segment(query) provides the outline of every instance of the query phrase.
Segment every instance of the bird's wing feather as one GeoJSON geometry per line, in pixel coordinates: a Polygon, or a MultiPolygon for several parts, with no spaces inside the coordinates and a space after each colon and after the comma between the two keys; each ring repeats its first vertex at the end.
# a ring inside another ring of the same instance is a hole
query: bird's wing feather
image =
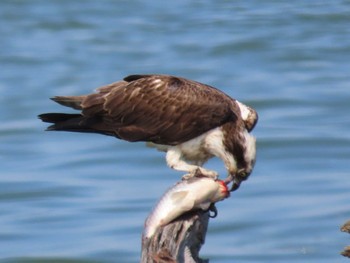
{"type": "Polygon", "coordinates": [[[116,137],[130,141],[150,141],[160,144],[174,145],[196,137],[207,131],[230,121],[235,121],[239,112],[231,98],[214,88],[200,83],[176,77],[161,75],[132,75],[119,82],[100,88],[99,93],[88,95],[82,103],[82,113],[86,118],[99,116],[101,123],[95,123],[93,128],[97,130],[106,128],[115,133],[116,137]]]}

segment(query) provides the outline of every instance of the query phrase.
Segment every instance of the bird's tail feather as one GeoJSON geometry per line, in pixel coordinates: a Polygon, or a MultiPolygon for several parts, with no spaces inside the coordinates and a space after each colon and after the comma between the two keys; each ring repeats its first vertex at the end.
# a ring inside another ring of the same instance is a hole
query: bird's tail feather
{"type": "Polygon", "coordinates": [[[82,116],[81,114],[74,114],[56,113],[46,113],[38,115],[39,119],[40,119],[44,122],[51,123],[55,123],[62,122],[75,118],[83,117],[82,116]]]}
{"type": "Polygon", "coordinates": [[[75,114],[55,113],[47,113],[37,116],[44,122],[53,123],[53,125],[49,126],[46,130],[50,131],[54,130],[59,131],[66,131],[87,132],[92,132],[90,128],[87,127],[84,123],[84,119],[82,115],[80,114],[75,114]]]}
{"type": "Polygon", "coordinates": [[[109,127],[104,127],[100,129],[94,126],[100,121],[96,118],[87,118],[80,114],[53,113],[45,113],[38,116],[43,122],[52,123],[46,130],[49,131],[65,131],[74,132],[93,133],[97,133],[106,135],[115,136],[113,130],[107,128],[109,127]]]}
{"type": "Polygon", "coordinates": [[[81,105],[86,96],[56,96],[52,98],[51,99],[57,103],[61,104],[61,105],[75,109],[79,110],[83,109],[81,105]]]}

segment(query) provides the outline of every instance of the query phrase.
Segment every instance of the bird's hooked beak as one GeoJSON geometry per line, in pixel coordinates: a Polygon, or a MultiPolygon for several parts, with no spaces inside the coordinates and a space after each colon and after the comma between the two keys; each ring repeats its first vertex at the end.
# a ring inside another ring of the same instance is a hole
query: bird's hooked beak
{"type": "Polygon", "coordinates": [[[246,180],[249,174],[243,171],[238,171],[238,173],[234,173],[230,174],[229,175],[225,180],[226,185],[230,184],[232,181],[231,189],[230,187],[230,192],[232,192],[238,189],[239,188],[242,181],[246,180]]]}
{"type": "Polygon", "coordinates": [[[228,189],[230,189],[229,191],[231,192],[237,190],[239,188],[241,181],[242,180],[240,180],[234,175],[230,174],[224,181],[226,185],[230,185],[228,184],[232,183],[231,187],[228,189]]]}
{"type": "Polygon", "coordinates": [[[230,189],[230,192],[236,191],[240,186],[241,182],[240,182],[236,180],[234,180],[232,185],[230,189]]]}

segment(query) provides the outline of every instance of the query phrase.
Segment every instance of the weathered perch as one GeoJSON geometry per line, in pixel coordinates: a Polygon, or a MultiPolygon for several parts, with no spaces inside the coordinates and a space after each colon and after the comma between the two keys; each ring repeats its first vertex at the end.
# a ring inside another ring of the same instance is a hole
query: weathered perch
{"type": "Polygon", "coordinates": [[[165,192],[146,220],[142,240],[142,250],[141,263],[180,262],[209,262],[200,259],[198,254],[201,247],[204,242],[210,216],[208,210],[214,211],[214,215],[216,215],[216,208],[212,204],[221,201],[230,196],[229,190],[225,182],[206,177],[196,177],[180,181],[165,192]]]}
{"type": "Polygon", "coordinates": [[[163,263],[167,262],[171,263],[180,262],[190,263],[199,262],[203,263],[208,261],[199,258],[199,251],[205,240],[209,219],[209,212],[204,212],[200,210],[187,213],[165,226],[158,229],[150,239],[143,238],[142,243],[142,253],[140,262],[145,263],[163,263]]]}

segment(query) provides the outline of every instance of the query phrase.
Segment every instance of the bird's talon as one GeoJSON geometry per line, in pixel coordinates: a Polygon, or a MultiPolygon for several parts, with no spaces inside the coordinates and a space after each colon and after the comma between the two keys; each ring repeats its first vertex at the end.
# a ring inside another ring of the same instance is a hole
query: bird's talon
{"type": "Polygon", "coordinates": [[[208,178],[212,178],[213,180],[217,180],[218,178],[218,173],[214,171],[203,170],[205,171],[201,171],[201,176],[208,177],[208,178]]]}
{"type": "Polygon", "coordinates": [[[182,176],[182,181],[186,180],[190,180],[189,179],[194,177],[195,175],[193,173],[189,173],[182,176]]]}
{"type": "Polygon", "coordinates": [[[214,179],[212,180],[217,180],[218,176],[218,174],[214,171],[209,171],[204,169],[198,168],[189,173],[182,176],[182,180],[187,180],[194,177],[201,178],[205,177],[210,178],[214,179]]]}
{"type": "Polygon", "coordinates": [[[203,177],[203,174],[200,168],[198,168],[194,171],[194,175],[192,176],[197,177],[203,177]]]}

